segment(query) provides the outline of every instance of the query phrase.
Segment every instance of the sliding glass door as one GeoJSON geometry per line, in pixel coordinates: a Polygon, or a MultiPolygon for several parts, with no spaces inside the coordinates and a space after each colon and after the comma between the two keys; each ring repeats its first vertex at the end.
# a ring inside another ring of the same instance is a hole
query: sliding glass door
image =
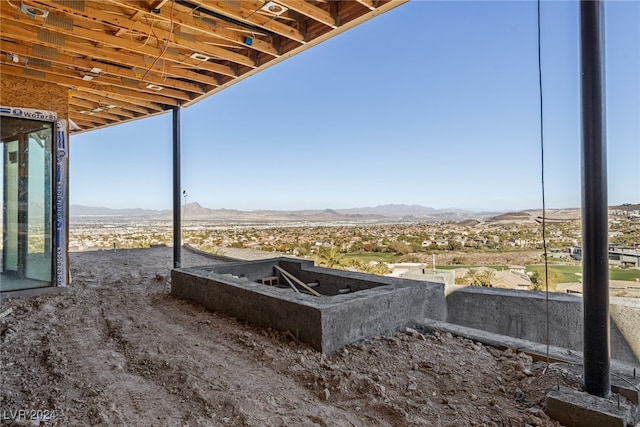
{"type": "Polygon", "coordinates": [[[0,163],[2,167],[2,187],[0,196],[2,200],[2,234],[0,291],[7,291],[52,286],[53,276],[52,220],[53,206],[53,181],[52,150],[55,132],[53,123],[22,118],[1,116],[1,140],[2,146],[0,163]]]}

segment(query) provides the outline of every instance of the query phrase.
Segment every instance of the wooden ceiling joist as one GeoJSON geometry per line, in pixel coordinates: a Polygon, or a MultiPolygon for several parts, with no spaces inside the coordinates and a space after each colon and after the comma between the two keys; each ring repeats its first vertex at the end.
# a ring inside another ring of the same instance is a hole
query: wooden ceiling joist
{"type": "MultiPolygon", "coordinates": [[[[28,47],[23,44],[13,43],[6,41],[0,41],[0,49],[5,56],[8,53],[16,54],[28,59],[30,58],[38,58],[46,60],[54,64],[72,66],[81,71],[89,72],[93,69],[97,68],[102,69],[101,74],[128,79],[132,79],[136,77],[134,70],[115,66],[89,59],[84,59],[58,52],[54,58],[43,57],[35,50],[33,45],[28,47]]],[[[206,92],[201,85],[174,79],[168,82],[160,77],[150,73],[144,81],[160,85],[167,85],[173,88],[191,93],[197,95],[201,95],[206,92]]]]}
{"type": "MultiPolygon", "coordinates": [[[[140,82],[136,80],[126,80],[110,77],[100,74],[94,78],[90,72],[82,74],[78,72],[75,79],[68,77],[68,69],[56,66],[51,66],[44,68],[37,65],[33,66],[31,61],[24,69],[34,69],[46,73],[44,80],[56,82],[68,86],[76,86],[85,87],[93,85],[92,84],[109,85],[115,90],[123,89],[140,91],[139,97],[146,97],[150,99],[149,95],[155,96],[160,93],[163,97],[184,101],[188,101],[192,99],[188,94],[182,91],[167,88],[149,83],[145,86],[145,82],[140,82]],[[92,80],[84,80],[89,78],[92,80]]],[[[0,60],[3,65],[7,65],[13,67],[14,62],[8,62],[4,59],[0,60]]]]}
{"type": "Polygon", "coordinates": [[[224,2],[214,1],[190,0],[189,3],[196,5],[202,13],[205,11],[210,11],[252,26],[264,28],[267,34],[274,33],[298,42],[304,44],[307,42],[305,35],[298,29],[278,21],[272,16],[265,16],[257,12],[267,2],[246,0],[237,2],[241,6],[237,9],[226,6],[224,2]]]}
{"type": "Polygon", "coordinates": [[[218,38],[232,43],[237,47],[249,48],[277,57],[279,53],[276,47],[268,41],[265,41],[253,36],[248,47],[246,36],[238,31],[230,30],[222,26],[223,22],[214,20],[198,10],[190,12],[184,12],[178,8],[174,9],[172,19],[171,12],[166,8],[161,9],[159,13],[153,13],[140,9],[141,2],[134,0],[121,1],[119,0],[108,0],[123,4],[134,9],[141,15],[164,19],[165,22],[169,22],[173,19],[174,24],[178,25],[182,28],[188,29],[194,31],[199,35],[214,36],[218,38]]]}
{"type": "MultiPolygon", "coordinates": [[[[169,49],[163,50],[158,46],[156,47],[142,44],[136,41],[111,35],[110,33],[82,27],[75,24],[72,30],[61,28],[56,28],[55,31],[59,34],[89,41],[93,44],[97,42],[105,45],[109,47],[122,49],[134,53],[143,54],[149,58],[161,58],[176,63],[182,63],[189,60],[189,55],[175,52],[169,49]]],[[[237,76],[231,67],[227,65],[218,64],[207,61],[197,61],[191,62],[194,68],[205,69],[220,74],[235,77],[237,76]]],[[[4,2],[2,2],[2,14],[9,13],[14,14],[14,11],[4,2]]],[[[103,47],[94,47],[94,49],[88,48],[87,53],[91,56],[103,47]]],[[[30,25],[36,29],[40,27],[36,21],[28,22],[26,25],[30,25]]]]}
{"type": "Polygon", "coordinates": [[[79,108],[81,110],[87,110],[89,111],[98,110],[98,112],[107,111],[111,115],[128,119],[136,118],[136,115],[130,112],[120,108],[113,104],[100,102],[90,101],[84,99],[78,98],[69,98],[69,105],[75,107],[79,108]]]}
{"type": "Polygon", "coordinates": [[[262,70],[403,3],[408,0],[127,0],[81,0],[77,2],[42,0],[2,0],[0,4],[0,74],[58,84],[69,90],[69,117],[84,131],[155,115],[173,107],[190,105],[262,70]],[[42,10],[40,15],[27,14],[20,9],[23,4],[42,10]]]}
{"type": "Polygon", "coordinates": [[[303,0],[279,0],[278,3],[288,8],[324,24],[332,28],[337,28],[337,23],[335,18],[327,11],[315,6],[308,2],[303,0]]]}
{"type": "MultiPolygon", "coordinates": [[[[150,21],[146,23],[139,20],[133,20],[125,15],[119,15],[104,12],[105,3],[100,4],[98,9],[86,4],[82,13],[70,7],[66,7],[62,4],[52,3],[51,6],[56,10],[73,16],[75,25],[85,27],[89,25],[95,28],[96,20],[86,18],[86,14],[100,18],[101,23],[105,26],[104,30],[117,36],[116,34],[136,34],[150,39],[151,34],[162,40],[168,40],[176,45],[188,48],[195,52],[200,52],[207,55],[250,67],[256,66],[247,57],[228,50],[212,47],[202,41],[193,41],[179,37],[178,25],[173,19],[168,21],[153,14],[148,14],[150,21]],[[152,23],[159,20],[173,23],[174,30],[170,32],[152,23]]],[[[136,9],[142,14],[144,10],[136,9]]],[[[144,3],[138,2],[139,5],[144,3]]]]}
{"type": "MultiPolygon", "coordinates": [[[[88,43],[84,40],[76,41],[72,38],[65,40],[64,46],[38,39],[30,43],[32,47],[41,45],[53,49],[57,52],[61,52],[72,55],[80,55],[87,58],[109,62],[117,61],[123,64],[123,68],[127,67],[131,69],[131,78],[135,78],[140,79],[143,75],[149,69],[151,64],[146,55],[142,56],[131,55],[125,52],[107,47],[97,48],[92,45],[88,46],[88,43]]],[[[159,71],[160,63],[148,73],[145,79],[151,74],[156,74],[160,75],[163,73],[171,77],[181,77],[187,80],[191,80],[214,87],[219,84],[216,78],[211,76],[186,69],[178,68],[177,72],[173,69],[177,64],[170,63],[164,66],[159,71]]],[[[26,40],[34,35],[28,29],[24,28],[10,21],[4,22],[2,27],[11,30],[6,38],[18,43],[27,44],[26,40]]]]}
{"type": "Polygon", "coordinates": [[[70,90],[69,96],[71,100],[75,98],[107,105],[116,105],[119,109],[140,115],[145,115],[163,110],[162,107],[152,103],[146,103],[141,107],[141,103],[137,103],[125,97],[109,94],[98,94],[78,88],[70,90]]]}

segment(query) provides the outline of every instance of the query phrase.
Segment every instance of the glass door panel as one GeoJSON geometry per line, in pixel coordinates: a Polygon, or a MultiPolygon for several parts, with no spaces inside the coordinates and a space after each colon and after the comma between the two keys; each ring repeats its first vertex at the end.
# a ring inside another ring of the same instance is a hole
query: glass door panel
{"type": "Polygon", "coordinates": [[[2,180],[2,241],[0,249],[2,256],[0,283],[0,291],[9,291],[52,286],[53,276],[52,224],[53,190],[52,150],[54,137],[53,123],[13,117],[1,116],[2,144],[1,172],[2,180]]]}
{"type": "Polygon", "coordinates": [[[28,135],[28,196],[27,239],[27,254],[26,277],[32,279],[50,281],[52,269],[50,228],[51,212],[51,185],[50,174],[51,132],[36,131],[28,135]]]}

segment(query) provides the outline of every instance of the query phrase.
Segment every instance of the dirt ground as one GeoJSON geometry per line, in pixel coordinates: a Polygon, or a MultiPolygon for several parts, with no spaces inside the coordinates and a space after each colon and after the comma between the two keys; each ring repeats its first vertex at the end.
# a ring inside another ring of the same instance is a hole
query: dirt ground
{"type": "MultiPolygon", "coordinates": [[[[168,279],[172,258],[172,248],[71,253],[72,283],[67,292],[57,295],[2,301],[2,312],[11,306],[14,312],[0,320],[1,360],[0,416],[3,425],[39,425],[25,420],[24,414],[42,414],[52,418],[42,425],[63,426],[483,426],[558,426],[544,414],[543,395],[558,384],[579,388],[579,381],[560,367],[546,369],[522,353],[502,351],[447,334],[410,330],[352,345],[330,356],[322,355],[303,344],[297,344],[291,333],[259,328],[207,310],[198,305],[170,296],[168,279]]],[[[210,260],[185,252],[183,266],[211,264],[210,260]]]]}

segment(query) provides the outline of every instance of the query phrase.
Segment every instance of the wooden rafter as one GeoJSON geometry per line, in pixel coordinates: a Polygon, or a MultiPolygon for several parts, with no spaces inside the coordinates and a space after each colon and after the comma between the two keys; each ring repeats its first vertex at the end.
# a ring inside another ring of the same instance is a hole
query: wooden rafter
{"type": "Polygon", "coordinates": [[[212,11],[247,24],[263,28],[269,33],[274,33],[298,42],[303,44],[307,42],[305,35],[299,29],[285,24],[277,20],[272,16],[265,16],[258,12],[265,2],[246,0],[238,2],[241,8],[237,9],[225,7],[224,2],[212,1],[192,0],[191,3],[195,4],[202,9],[212,11]]]}
{"type": "MultiPolygon", "coordinates": [[[[92,30],[96,29],[97,22],[101,23],[105,32],[112,33],[114,38],[110,38],[111,43],[118,39],[117,34],[122,30],[148,38],[151,30],[160,40],[169,40],[171,44],[188,48],[193,51],[199,51],[208,55],[242,65],[253,67],[254,65],[250,59],[243,55],[230,51],[211,46],[201,41],[194,41],[178,37],[178,31],[170,32],[158,26],[153,27],[152,23],[147,24],[140,21],[132,20],[121,14],[106,13],[101,9],[95,8],[85,5],[82,13],[71,7],[65,7],[64,4],[50,3],[53,9],[74,16],[74,26],[88,27],[92,30]]],[[[166,20],[149,13],[148,16],[153,20],[166,20]]],[[[142,9],[137,11],[143,13],[142,9]]]]}
{"type": "MultiPolygon", "coordinates": [[[[173,22],[183,28],[194,31],[203,36],[206,35],[209,37],[205,43],[213,43],[212,35],[224,41],[232,42],[234,46],[239,47],[248,48],[244,35],[239,29],[235,31],[222,26],[223,22],[215,20],[198,10],[190,13],[179,10],[173,10],[173,22]]],[[[150,16],[157,19],[162,18],[166,22],[171,22],[171,13],[167,8],[161,9],[160,13],[154,14],[150,12],[146,12],[140,9],[140,2],[133,0],[120,1],[118,0],[109,0],[128,6],[145,16],[150,16]]],[[[279,55],[278,49],[270,42],[254,37],[252,39],[250,48],[260,52],[266,53],[275,57],[279,55]]]]}
{"type": "MultiPolygon", "coordinates": [[[[129,68],[118,67],[90,59],[80,58],[62,53],[57,53],[56,58],[45,58],[40,55],[34,50],[33,46],[28,47],[24,44],[12,43],[5,41],[0,41],[0,49],[3,54],[11,53],[30,58],[41,58],[54,64],[72,66],[79,70],[88,72],[95,68],[100,68],[105,75],[129,79],[134,79],[136,76],[134,71],[129,68]]],[[[145,82],[161,85],[169,84],[173,88],[199,95],[203,94],[206,92],[202,85],[191,83],[176,79],[169,81],[160,77],[154,73],[147,76],[145,82]]]]}
{"type": "Polygon", "coordinates": [[[280,0],[278,3],[288,8],[333,28],[337,28],[337,24],[335,18],[330,13],[325,10],[315,6],[308,2],[303,0],[280,0]]]}
{"type": "Polygon", "coordinates": [[[268,0],[88,0],[66,1],[38,0],[0,0],[0,73],[4,76],[14,76],[56,84],[69,89],[69,118],[79,125],[84,131],[162,113],[171,107],[189,105],[358,24],[403,3],[408,0],[272,0],[287,9],[279,15],[262,8],[268,0]],[[22,12],[22,4],[43,10],[49,17],[31,16],[22,12]]]}
{"type": "MultiPolygon", "coordinates": [[[[120,49],[136,54],[140,54],[149,58],[158,58],[162,52],[160,48],[142,44],[135,41],[122,38],[112,35],[107,31],[96,31],[92,28],[90,23],[87,23],[88,27],[75,26],[72,30],[61,28],[55,28],[57,33],[74,38],[87,41],[94,43],[98,42],[103,44],[108,47],[120,49]]],[[[171,51],[167,49],[162,56],[162,59],[179,64],[188,63],[195,68],[203,69],[220,74],[235,77],[236,73],[230,66],[204,61],[189,60],[189,55],[171,51]]],[[[85,47],[88,56],[99,55],[99,51],[105,46],[97,47],[85,47]]],[[[15,11],[10,8],[5,2],[2,2],[2,14],[15,14],[15,11]]],[[[27,21],[27,24],[37,31],[41,26],[35,21],[27,21]]],[[[93,24],[93,26],[104,27],[103,25],[93,24]]]]}

